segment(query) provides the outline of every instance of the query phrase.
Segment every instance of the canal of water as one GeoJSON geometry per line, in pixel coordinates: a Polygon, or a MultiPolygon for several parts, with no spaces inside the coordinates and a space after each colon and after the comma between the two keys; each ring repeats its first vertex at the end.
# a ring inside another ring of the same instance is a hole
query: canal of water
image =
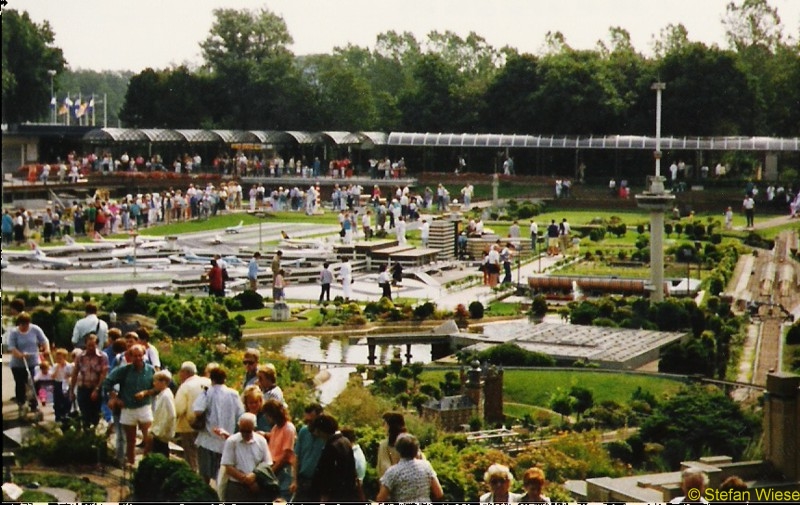
{"type": "MultiPolygon", "coordinates": [[[[330,403],[346,386],[350,373],[355,372],[357,364],[368,364],[369,352],[365,337],[355,343],[350,343],[349,337],[345,336],[334,337],[330,336],[295,336],[293,337],[272,337],[258,342],[261,346],[275,352],[278,352],[287,357],[319,364],[322,369],[327,369],[330,373],[330,378],[319,386],[320,400],[323,405],[330,403]]],[[[377,364],[387,365],[398,349],[405,364],[407,349],[405,345],[378,345],[375,350],[377,364]]],[[[413,344],[411,348],[412,362],[430,363],[431,359],[431,345],[413,344]]]]}

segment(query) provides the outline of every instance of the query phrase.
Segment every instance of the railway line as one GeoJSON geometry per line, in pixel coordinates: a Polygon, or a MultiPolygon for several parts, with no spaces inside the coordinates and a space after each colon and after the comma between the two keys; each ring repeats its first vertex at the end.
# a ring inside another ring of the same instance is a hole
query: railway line
{"type": "Polygon", "coordinates": [[[797,314],[800,309],[800,264],[792,256],[792,249],[797,242],[797,230],[788,230],[779,234],[771,251],[758,250],[758,255],[752,259],[743,258],[746,267],[738,269],[739,275],[749,277],[745,289],[741,290],[743,283],[741,278],[733,280],[739,291],[735,296],[744,301],[758,328],[752,372],[749,382],[759,385],[765,385],[768,372],[781,370],[782,340],[785,324],[792,321],[792,314],[797,314]]]}

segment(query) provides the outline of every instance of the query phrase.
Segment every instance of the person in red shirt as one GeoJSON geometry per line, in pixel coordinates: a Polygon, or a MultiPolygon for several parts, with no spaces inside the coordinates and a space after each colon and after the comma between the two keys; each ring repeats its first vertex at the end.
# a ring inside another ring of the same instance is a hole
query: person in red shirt
{"type": "Polygon", "coordinates": [[[222,270],[215,260],[210,260],[211,268],[208,273],[209,289],[209,294],[212,296],[224,297],[224,283],[222,270]]]}

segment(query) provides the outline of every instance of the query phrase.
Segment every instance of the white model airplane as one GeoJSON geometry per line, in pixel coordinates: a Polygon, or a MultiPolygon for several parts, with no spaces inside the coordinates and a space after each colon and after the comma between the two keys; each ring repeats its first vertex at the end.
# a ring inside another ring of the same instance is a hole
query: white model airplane
{"type": "Polygon", "coordinates": [[[286,238],[281,240],[281,248],[296,249],[313,249],[332,250],[332,246],[321,239],[292,239],[286,238]]]}
{"type": "Polygon", "coordinates": [[[147,268],[151,268],[164,267],[170,265],[171,262],[169,258],[135,258],[135,260],[133,256],[127,256],[124,261],[126,265],[131,266],[135,265],[138,266],[143,266],[147,268]]]}
{"type": "Polygon", "coordinates": [[[186,250],[183,255],[174,254],[168,257],[169,260],[175,263],[179,263],[184,264],[188,263],[197,264],[203,264],[207,265],[213,258],[209,256],[200,256],[193,252],[188,250],[186,250]]]}
{"type": "Polygon", "coordinates": [[[227,227],[224,232],[227,234],[238,234],[241,230],[243,227],[243,221],[240,221],[238,225],[234,226],[227,227]]]}
{"type": "MultiPolygon", "coordinates": [[[[86,250],[84,246],[76,242],[69,235],[65,235],[64,240],[66,245],[60,246],[50,246],[44,247],[43,251],[47,254],[59,255],[77,252],[82,252],[86,250]]],[[[4,252],[4,256],[7,256],[12,259],[26,259],[30,260],[34,258],[35,250],[39,247],[32,239],[28,243],[30,250],[20,251],[10,251],[4,252]]]]}
{"type": "Polygon", "coordinates": [[[33,254],[29,259],[32,261],[40,263],[47,268],[61,269],[70,268],[78,265],[74,262],[66,259],[54,258],[48,256],[35,244],[33,244],[34,249],[33,254]]]}
{"type": "Polygon", "coordinates": [[[124,264],[123,260],[119,258],[115,257],[110,259],[91,262],[85,263],[80,266],[87,266],[92,269],[109,268],[113,268],[121,266],[124,264]]]}
{"type": "Polygon", "coordinates": [[[124,247],[111,250],[111,256],[121,258],[134,255],[134,249],[139,251],[148,250],[159,250],[166,247],[168,245],[165,240],[159,239],[140,241],[138,237],[134,246],[133,240],[125,241],[126,246],[124,247]]]}
{"type": "Polygon", "coordinates": [[[222,259],[226,265],[231,266],[238,266],[247,267],[249,263],[234,255],[223,256],[222,259]]]}

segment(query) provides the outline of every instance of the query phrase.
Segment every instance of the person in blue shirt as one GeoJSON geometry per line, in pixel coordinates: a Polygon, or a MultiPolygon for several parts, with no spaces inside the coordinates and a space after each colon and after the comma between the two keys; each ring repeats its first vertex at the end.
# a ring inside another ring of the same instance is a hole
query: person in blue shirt
{"type": "MultiPolygon", "coordinates": [[[[8,348],[11,353],[10,366],[15,383],[15,400],[21,411],[24,407],[29,377],[33,377],[34,371],[40,362],[40,348],[49,356],[49,341],[40,327],[31,323],[31,316],[26,312],[21,312],[16,319],[16,327],[11,330],[8,337],[8,348]]],[[[31,395],[30,407],[32,411],[37,411],[38,403],[35,395],[31,395]]]]}
{"type": "Polygon", "coordinates": [[[317,402],[305,407],[303,419],[304,425],[298,432],[294,448],[295,456],[293,463],[293,481],[289,489],[294,494],[292,502],[309,502],[318,501],[318,497],[314,496],[312,485],[312,481],[315,474],[325,441],[313,435],[309,427],[316,418],[323,413],[323,408],[317,402]]]}
{"type": "Polygon", "coordinates": [[[256,291],[257,289],[259,268],[258,261],[261,257],[261,253],[257,250],[253,255],[253,256],[248,265],[248,277],[250,288],[251,290],[256,291]]]}
{"type": "Polygon", "coordinates": [[[2,243],[7,246],[11,244],[13,237],[13,229],[14,225],[13,218],[10,214],[9,210],[5,209],[3,213],[2,220],[2,243]]]}

